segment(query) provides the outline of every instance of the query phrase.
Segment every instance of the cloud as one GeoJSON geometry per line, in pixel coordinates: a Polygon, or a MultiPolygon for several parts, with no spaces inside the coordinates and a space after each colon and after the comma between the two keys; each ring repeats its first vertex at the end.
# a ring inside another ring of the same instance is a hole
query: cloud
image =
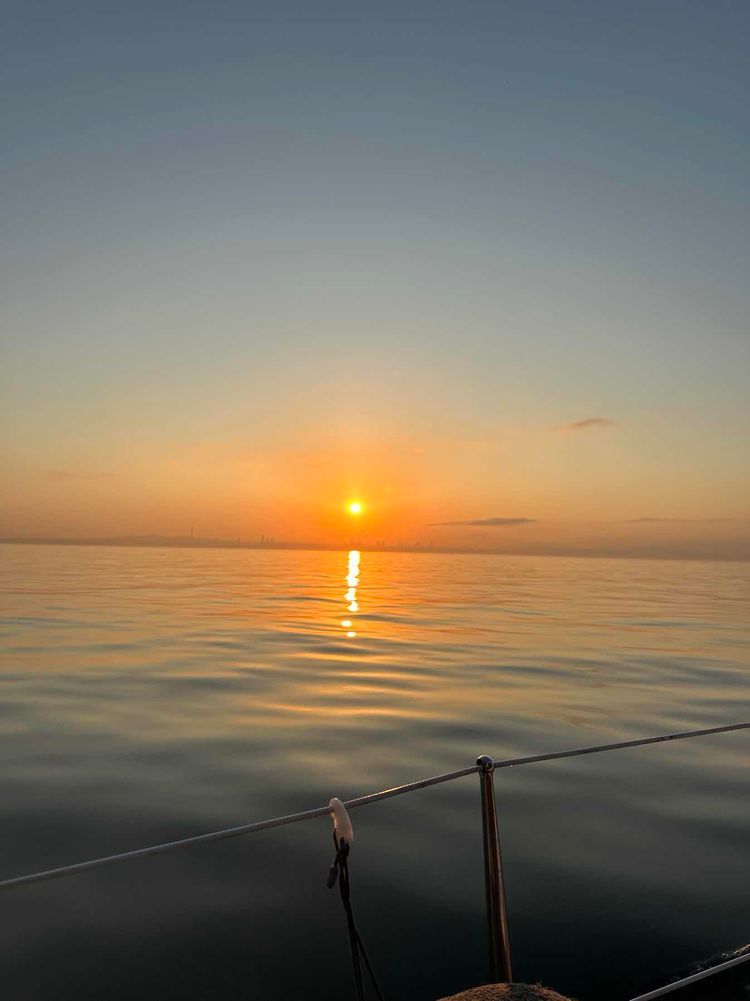
{"type": "Polygon", "coordinates": [[[438,523],[432,523],[432,527],[464,526],[481,527],[506,527],[524,524],[534,523],[535,519],[520,517],[492,517],[486,519],[464,520],[449,521],[438,523]]]}
{"type": "Polygon", "coordinates": [[[558,430],[565,431],[574,431],[574,432],[598,429],[604,429],[618,426],[616,421],[606,417],[600,417],[596,416],[574,421],[573,421],[559,427],[558,430]]]}
{"type": "Polygon", "coordinates": [[[106,472],[80,473],[67,470],[50,470],[43,474],[48,479],[59,481],[77,481],[96,480],[113,478],[117,474],[106,472]]]}

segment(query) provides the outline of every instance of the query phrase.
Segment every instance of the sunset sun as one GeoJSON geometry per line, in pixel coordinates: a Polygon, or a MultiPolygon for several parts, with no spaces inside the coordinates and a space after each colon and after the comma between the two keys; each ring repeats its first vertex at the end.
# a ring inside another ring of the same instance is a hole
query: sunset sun
{"type": "Polygon", "coordinates": [[[361,502],[357,501],[351,501],[347,506],[348,513],[352,516],[358,516],[362,514],[363,510],[363,506],[361,502]]]}

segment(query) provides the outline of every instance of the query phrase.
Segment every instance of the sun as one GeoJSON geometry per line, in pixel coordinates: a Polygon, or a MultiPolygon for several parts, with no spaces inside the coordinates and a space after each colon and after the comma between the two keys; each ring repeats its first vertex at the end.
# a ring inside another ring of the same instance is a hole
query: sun
{"type": "Polygon", "coordinates": [[[363,506],[361,502],[357,501],[351,501],[347,506],[348,513],[352,516],[358,516],[362,514],[363,510],[363,506]]]}

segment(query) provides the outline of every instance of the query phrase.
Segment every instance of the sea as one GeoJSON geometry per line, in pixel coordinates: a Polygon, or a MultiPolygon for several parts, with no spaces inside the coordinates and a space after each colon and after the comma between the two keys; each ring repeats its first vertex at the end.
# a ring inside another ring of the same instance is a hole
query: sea
{"type": "MultiPolygon", "coordinates": [[[[2,879],[309,809],[472,765],[481,753],[502,759],[750,720],[750,563],[377,552],[6,545],[0,547],[1,623],[0,722],[0,875],[2,879]]],[[[501,769],[495,779],[515,979],[545,983],[584,1001],[624,1001],[678,971],[750,940],[750,730],[501,769]]],[[[338,893],[325,887],[333,850],[330,820],[323,818],[0,892],[0,945],[3,1001],[347,999],[354,997],[345,916],[338,893]]],[[[363,941],[388,1001],[433,1001],[488,979],[479,782],[475,774],[353,810],[354,840],[350,861],[352,900],[363,941]]]]}

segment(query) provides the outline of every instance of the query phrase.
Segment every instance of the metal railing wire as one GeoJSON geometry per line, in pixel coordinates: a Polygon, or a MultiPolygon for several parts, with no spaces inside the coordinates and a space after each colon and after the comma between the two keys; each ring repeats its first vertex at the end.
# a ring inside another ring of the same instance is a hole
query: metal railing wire
{"type": "Polygon", "coordinates": [[[636,996],[630,1001],[652,1001],[674,991],[698,982],[709,977],[726,971],[750,960],[750,950],[727,961],[720,963],[641,995],[636,996]]]}
{"type": "MultiPolygon", "coordinates": [[[[166,853],[183,848],[242,836],[330,815],[330,805],[309,810],[172,841],[157,845],[11,878],[0,881],[0,890],[77,874],[108,865],[166,853]]],[[[480,769],[476,765],[362,796],[346,801],[344,805],[350,809],[462,777],[476,772],[480,769]]]]}
{"type": "MultiPolygon", "coordinates": [[[[324,806],[292,814],[180,839],[156,845],[10,878],[0,881],[0,891],[46,880],[76,875],[93,869],[221,840],[225,840],[330,815],[330,806],[324,806]]],[[[750,728],[750,722],[735,724],[586,747],[563,751],[496,760],[492,764],[493,771],[505,768],[657,743],[735,731],[750,728]]],[[[345,801],[346,809],[353,809],[480,772],[483,768],[479,763],[468,767],[361,796],[345,801]]]]}
{"type": "MultiPolygon", "coordinates": [[[[510,952],[501,856],[495,803],[493,777],[495,770],[622,749],[749,729],[750,722],[734,724],[572,749],[498,760],[485,755],[479,757],[475,765],[350,799],[343,804],[349,810],[477,773],[480,777],[490,971],[494,982],[511,980],[510,952]]],[[[331,806],[324,806],[309,810],[172,841],[161,844],[15,877],[0,881],[0,891],[48,880],[70,876],[110,865],[170,852],[184,848],[238,837],[331,815],[331,806]]],[[[750,959],[747,953],[631,1000],[648,1001],[735,966],[750,959]]]]}
{"type": "Polygon", "coordinates": [[[495,763],[495,769],[524,764],[584,755],[605,751],[621,749],[708,735],[722,733],[750,728],[750,723],[742,723],[691,731],[685,731],[653,737],[618,742],[575,749],[563,752],[555,752],[499,761],[495,763]]]}

